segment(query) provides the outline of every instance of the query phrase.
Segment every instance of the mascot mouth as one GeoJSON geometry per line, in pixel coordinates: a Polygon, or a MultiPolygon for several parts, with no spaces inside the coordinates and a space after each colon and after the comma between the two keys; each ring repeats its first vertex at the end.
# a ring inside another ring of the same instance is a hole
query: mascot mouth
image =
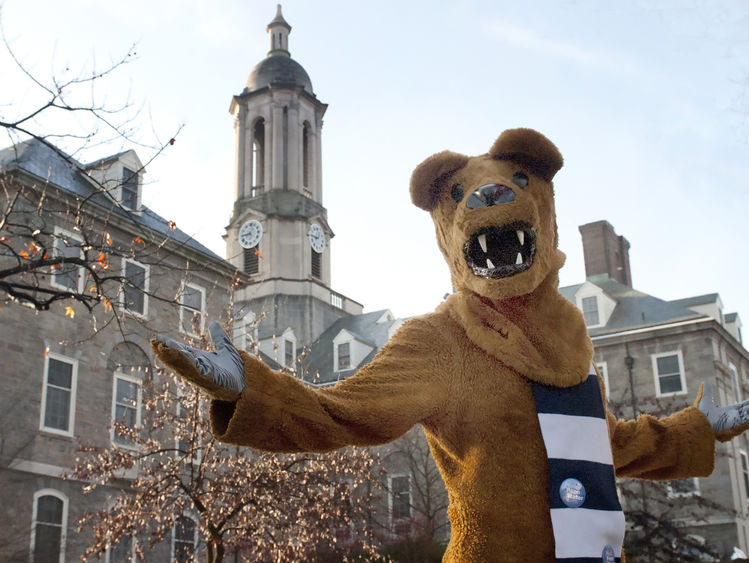
{"type": "Polygon", "coordinates": [[[484,227],[476,231],[464,245],[464,252],[467,264],[475,276],[490,279],[506,278],[522,272],[530,268],[534,259],[536,247],[536,232],[530,224],[520,222],[516,222],[500,227],[484,227]]]}

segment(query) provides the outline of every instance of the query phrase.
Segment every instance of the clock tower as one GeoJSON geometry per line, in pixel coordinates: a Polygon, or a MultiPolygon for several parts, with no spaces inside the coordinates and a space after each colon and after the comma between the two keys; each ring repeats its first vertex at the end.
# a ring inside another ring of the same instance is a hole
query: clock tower
{"type": "Polygon", "coordinates": [[[362,313],[362,305],[330,289],[331,240],[333,235],[323,202],[321,160],[321,130],[327,105],[317,99],[308,74],[300,64],[290,57],[289,44],[290,25],[285,21],[279,4],[275,17],[268,25],[269,49],[266,57],[252,69],[243,91],[232,99],[230,110],[235,119],[236,148],[234,204],[226,235],[228,260],[251,278],[251,282],[239,290],[235,300],[257,316],[262,316],[258,336],[262,350],[264,341],[292,331],[296,347],[310,345],[333,321],[345,315],[362,313]]]}

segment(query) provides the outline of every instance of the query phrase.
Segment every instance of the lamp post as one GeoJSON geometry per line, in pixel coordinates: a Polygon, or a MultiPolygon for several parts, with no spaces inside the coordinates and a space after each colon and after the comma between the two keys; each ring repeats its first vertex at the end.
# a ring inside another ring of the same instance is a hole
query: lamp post
{"type": "MultiPolygon", "coordinates": [[[[635,361],[629,352],[628,343],[625,343],[625,349],[626,355],[624,359],[624,362],[628,372],[629,380],[631,402],[633,414],[633,419],[637,418],[638,414],[638,410],[634,384],[633,369],[635,361]]],[[[646,514],[648,513],[648,508],[647,495],[644,482],[640,480],[640,487],[642,507],[642,511],[646,514]]],[[[648,561],[653,563],[654,559],[652,546],[648,541],[647,548],[648,561]]]]}
{"type": "Polygon", "coordinates": [[[638,414],[637,402],[634,387],[633,369],[634,363],[634,358],[630,354],[628,347],[628,343],[625,343],[625,347],[626,355],[624,359],[626,368],[627,368],[629,377],[629,381],[631,400],[631,404],[633,412],[633,418],[636,418],[638,414]]]}

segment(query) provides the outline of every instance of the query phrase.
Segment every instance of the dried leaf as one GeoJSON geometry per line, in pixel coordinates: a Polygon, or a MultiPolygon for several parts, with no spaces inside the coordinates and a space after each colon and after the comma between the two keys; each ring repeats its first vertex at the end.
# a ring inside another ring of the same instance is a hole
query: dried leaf
{"type": "Polygon", "coordinates": [[[104,240],[107,245],[110,246],[112,245],[112,239],[110,234],[106,231],[104,233],[104,240]]]}
{"type": "Polygon", "coordinates": [[[65,310],[65,316],[69,316],[70,318],[74,318],[75,316],[75,312],[72,307],[68,306],[67,306],[65,310]]]}

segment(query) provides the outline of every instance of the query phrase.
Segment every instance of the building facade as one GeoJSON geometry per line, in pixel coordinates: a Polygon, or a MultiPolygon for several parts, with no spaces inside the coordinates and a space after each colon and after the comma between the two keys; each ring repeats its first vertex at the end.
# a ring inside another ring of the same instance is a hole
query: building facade
{"type": "MultiPolygon", "coordinates": [[[[153,376],[154,364],[148,341],[157,334],[170,334],[177,338],[198,338],[208,317],[227,320],[231,286],[239,274],[232,265],[141,204],[140,193],[145,172],[136,153],[131,150],[91,164],[81,164],[40,141],[32,140],[0,152],[0,172],[5,190],[4,205],[16,200],[16,207],[1,235],[9,246],[20,234],[7,224],[38,226],[33,243],[53,257],[61,255],[84,257],[110,276],[105,300],[91,314],[79,300],[54,301],[46,311],[38,312],[20,300],[6,301],[0,312],[0,388],[4,389],[0,401],[0,481],[3,529],[0,535],[0,561],[75,561],[88,546],[89,534],[75,534],[75,524],[84,512],[99,510],[118,489],[102,489],[84,496],[83,483],[63,477],[73,466],[81,444],[128,446],[128,439],[113,429],[114,420],[132,429],[141,425],[144,382],[153,376]],[[32,214],[22,204],[40,203],[32,214]]],[[[54,266],[36,271],[37,295],[48,291],[85,293],[96,288],[87,268],[74,265],[54,266]]],[[[169,560],[169,542],[154,556],[169,560]]],[[[4,252],[0,268],[6,268],[13,257],[4,252]]],[[[107,553],[105,560],[126,560],[107,553]]]]}

